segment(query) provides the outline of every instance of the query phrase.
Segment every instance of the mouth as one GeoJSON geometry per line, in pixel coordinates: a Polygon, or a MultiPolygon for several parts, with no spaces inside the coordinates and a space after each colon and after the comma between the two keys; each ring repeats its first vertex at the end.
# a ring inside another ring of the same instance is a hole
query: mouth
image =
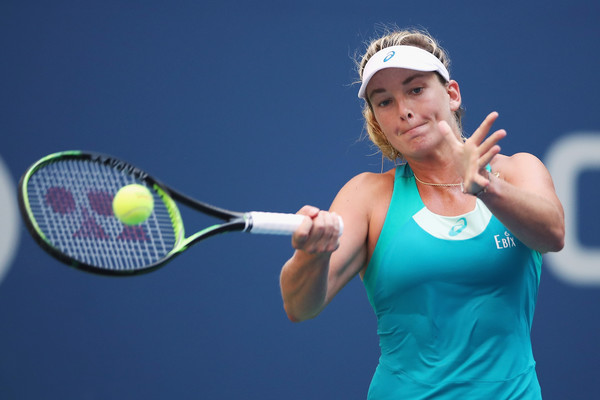
{"type": "Polygon", "coordinates": [[[418,129],[426,125],[426,123],[422,123],[422,124],[417,125],[410,128],[404,131],[399,132],[398,136],[409,134],[417,133],[420,130],[418,129]]]}

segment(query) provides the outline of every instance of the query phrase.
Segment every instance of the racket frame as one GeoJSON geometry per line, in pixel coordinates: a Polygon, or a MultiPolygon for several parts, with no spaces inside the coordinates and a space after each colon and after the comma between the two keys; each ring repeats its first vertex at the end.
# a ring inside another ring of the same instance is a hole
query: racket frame
{"type": "Polygon", "coordinates": [[[195,243],[218,234],[234,231],[249,231],[252,226],[250,214],[232,211],[217,207],[190,197],[166,185],[139,168],[129,163],[103,153],[74,150],[52,153],[37,161],[28,168],[19,181],[18,200],[19,206],[23,219],[28,230],[36,242],[47,252],[60,261],[70,266],[90,272],[105,275],[115,275],[120,276],[137,275],[153,271],[170,261],[179,254],[195,243]],[[124,172],[145,183],[154,189],[163,201],[169,213],[176,238],[173,248],[162,258],[151,264],[138,269],[107,269],[85,263],[70,256],[57,249],[47,238],[35,219],[30,207],[27,185],[31,177],[42,167],[57,160],[66,159],[87,160],[105,165],[124,172]],[[225,222],[209,226],[185,238],[185,229],[177,202],[225,222]]]}

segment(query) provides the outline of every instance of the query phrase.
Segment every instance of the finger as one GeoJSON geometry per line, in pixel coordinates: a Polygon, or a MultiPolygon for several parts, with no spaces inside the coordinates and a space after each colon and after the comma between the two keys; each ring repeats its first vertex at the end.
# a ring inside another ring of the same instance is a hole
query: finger
{"type": "Polygon", "coordinates": [[[326,211],[319,211],[318,215],[311,220],[311,228],[306,240],[303,244],[302,250],[311,253],[318,253],[333,252],[338,246],[338,240],[336,235],[338,222],[336,221],[337,217],[326,211]]]}
{"type": "Polygon", "coordinates": [[[325,252],[329,248],[331,237],[331,218],[329,213],[320,213],[318,217],[315,220],[315,225],[313,229],[313,234],[315,239],[317,239],[317,232],[318,234],[318,240],[315,240],[314,245],[315,251],[320,252],[325,252]]]}
{"type": "Polygon", "coordinates": [[[313,228],[313,218],[317,216],[320,210],[315,207],[307,205],[301,208],[297,213],[299,215],[304,215],[305,217],[302,222],[296,230],[292,236],[292,244],[293,248],[298,249],[304,249],[310,239],[310,235],[313,228]]]}
{"type": "Polygon", "coordinates": [[[494,156],[500,152],[500,147],[497,143],[506,136],[506,130],[499,130],[494,133],[480,145],[479,150],[479,155],[480,153],[478,165],[483,169],[491,160],[494,156]]]}
{"type": "Polygon", "coordinates": [[[335,234],[338,239],[341,235],[343,231],[343,222],[342,217],[338,214],[334,212],[331,212],[333,219],[334,217],[335,225],[335,234]]]}
{"type": "Polygon", "coordinates": [[[339,221],[339,216],[335,213],[329,213],[328,215],[326,236],[326,240],[325,245],[323,250],[327,252],[331,252],[336,250],[339,246],[339,228],[340,230],[339,221]]]}
{"type": "Polygon", "coordinates": [[[471,137],[473,141],[478,144],[482,142],[483,140],[488,134],[493,124],[497,119],[499,114],[494,111],[488,115],[473,134],[471,137]]]}
{"type": "Polygon", "coordinates": [[[306,216],[298,228],[297,231],[301,236],[305,237],[309,235],[312,228],[313,222],[312,220],[317,216],[320,211],[317,207],[306,205],[300,209],[297,213],[298,215],[302,215],[306,216]]]}
{"type": "Polygon", "coordinates": [[[479,193],[482,189],[487,187],[489,184],[489,180],[481,175],[477,175],[473,182],[472,187],[471,185],[472,190],[468,192],[471,194],[475,194],[479,193]]]}
{"type": "Polygon", "coordinates": [[[300,250],[304,249],[309,239],[312,226],[312,220],[309,218],[305,218],[292,235],[291,242],[292,240],[292,247],[300,250]]]}
{"type": "Polygon", "coordinates": [[[461,142],[457,136],[455,135],[450,126],[446,121],[440,121],[438,124],[438,128],[442,134],[446,141],[447,140],[451,145],[455,146],[461,144],[461,142]]]}
{"type": "MultiPolygon", "coordinates": [[[[489,185],[489,179],[487,178],[487,174],[483,175],[480,173],[476,173],[471,176],[468,182],[465,181],[463,189],[465,193],[475,194],[481,191],[481,190],[489,185]]],[[[482,170],[486,170],[483,167],[482,170]]]]}
{"type": "Polygon", "coordinates": [[[304,205],[297,213],[297,214],[309,216],[311,218],[313,218],[317,216],[320,211],[320,209],[316,207],[308,205],[304,205]]]}
{"type": "Polygon", "coordinates": [[[488,151],[493,147],[497,145],[498,142],[504,138],[507,134],[505,130],[501,129],[496,131],[485,140],[479,147],[480,154],[486,153],[488,151]]]}
{"type": "Polygon", "coordinates": [[[314,243],[322,239],[326,234],[327,230],[327,226],[328,212],[324,211],[319,211],[318,216],[314,217],[312,221],[311,238],[314,243]]]}
{"type": "Polygon", "coordinates": [[[473,176],[471,183],[469,186],[468,192],[473,194],[478,192],[489,185],[490,182],[489,177],[489,173],[485,173],[486,166],[490,164],[493,159],[501,150],[500,146],[495,145],[480,157],[479,162],[481,166],[480,172],[473,176]]]}
{"type": "Polygon", "coordinates": [[[495,145],[480,157],[480,165],[484,168],[489,164],[496,155],[500,153],[501,147],[497,145],[495,145]]]}

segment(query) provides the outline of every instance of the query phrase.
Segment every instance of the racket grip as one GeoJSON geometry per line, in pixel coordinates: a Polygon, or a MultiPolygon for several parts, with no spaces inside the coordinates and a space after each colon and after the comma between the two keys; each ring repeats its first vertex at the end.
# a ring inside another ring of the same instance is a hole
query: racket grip
{"type": "MultiPolygon", "coordinates": [[[[296,229],[300,226],[305,216],[296,214],[265,212],[250,212],[246,214],[247,226],[246,231],[257,234],[290,235],[294,233],[296,229]]],[[[339,236],[341,236],[343,229],[343,222],[342,218],[338,216],[340,225],[339,236]]]]}

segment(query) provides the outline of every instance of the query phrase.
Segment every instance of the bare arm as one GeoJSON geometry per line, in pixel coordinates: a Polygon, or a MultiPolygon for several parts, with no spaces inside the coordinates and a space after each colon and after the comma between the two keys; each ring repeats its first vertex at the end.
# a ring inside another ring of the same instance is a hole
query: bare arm
{"type": "Polygon", "coordinates": [[[497,143],[506,136],[505,130],[498,130],[485,139],[498,115],[495,111],[488,116],[470,138],[463,143],[452,132],[447,124],[441,123],[440,128],[453,148],[457,168],[463,177],[464,191],[478,194],[495,216],[521,241],[529,247],[541,252],[560,251],[564,245],[564,214],[562,206],[556,194],[550,174],[540,160],[531,154],[521,153],[508,157],[499,154],[500,148],[497,143]],[[490,162],[492,167],[492,174],[488,174],[484,167],[490,162]]]}
{"type": "Polygon", "coordinates": [[[499,172],[499,178],[492,174],[485,192],[479,196],[496,217],[520,240],[529,247],[541,252],[558,251],[563,248],[565,231],[563,208],[556,194],[550,174],[540,160],[531,154],[520,153],[510,157],[504,157],[493,163],[493,168],[499,172]]]}
{"type": "Polygon", "coordinates": [[[364,175],[359,175],[346,184],[338,194],[328,213],[306,205],[298,212],[308,217],[292,237],[292,245],[296,249],[292,257],[286,262],[281,271],[280,282],[284,307],[290,320],[297,322],[312,318],[319,314],[340,290],[364,267],[367,256],[367,240],[369,215],[368,199],[368,178],[364,175]],[[337,220],[336,215],[340,215],[344,222],[344,234],[337,240],[337,220]]]}

